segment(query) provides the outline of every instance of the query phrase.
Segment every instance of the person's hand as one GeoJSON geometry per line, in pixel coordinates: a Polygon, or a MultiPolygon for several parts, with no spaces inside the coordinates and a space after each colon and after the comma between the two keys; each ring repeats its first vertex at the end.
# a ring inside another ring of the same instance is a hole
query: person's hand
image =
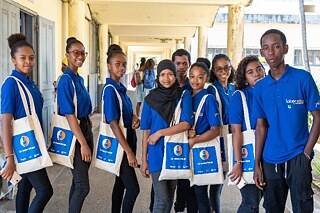
{"type": "Polygon", "coordinates": [[[3,178],[9,181],[10,181],[16,168],[15,165],[14,161],[13,156],[7,159],[7,162],[5,166],[1,171],[0,174],[2,177],[3,178]]]}
{"type": "Polygon", "coordinates": [[[193,147],[195,143],[194,138],[190,138],[188,139],[189,149],[193,149],[191,148],[193,147]]]}
{"type": "Polygon", "coordinates": [[[127,160],[128,159],[129,166],[134,167],[134,168],[137,167],[138,164],[137,161],[135,154],[130,150],[127,154],[126,152],[127,156],[127,160]]]}
{"type": "Polygon", "coordinates": [[[263,188],[265,185],[265,183],[263,179],[263,175],[260,167],[259,166],[255,166],[254,173],[253,177],[256,185],[258,189],[259,188],[261,190],[263,190],[263,188]]]}
{"type": "Polygon", "coordinates": [[[154,145],[157,143],[161,136],[160,132],[158,131],[149,136],[147,140],[149,144],[154,145]]]}
{"type": "Polygon", "coordinates": [[[231,180],[233,182],[237,185],[240,181],[242,176],[242,164],[235,164],[233,167],[232,171],[228,174],[228,176],[231,180]]]}
{"type": "Polygon", "coordinates": [[[140,127],[140,119],[134,114],[133,113],[132,122],[132,129],[136,129],[140,127]]]}
{"type": "Polygon", "coordinates": [[[196,131],[192,129],[188,130],[188,136],[189,138],[193,138],[196,137],[196,131]]]}
{"type": "Polygon", "coordinates": [[[92,159],[91,150],[88,145],[89,144],[85,143],[81,145],[81,152],[82,160],[86,162],[91,162],[92,159]]]}
{"type": "Polygon", "coordinates": [[[148,168],[148,162],[146,161],[142,161],[141,169],[141,173],[143,177],[148,178],[150,177],[150,174],[148,168]]]}

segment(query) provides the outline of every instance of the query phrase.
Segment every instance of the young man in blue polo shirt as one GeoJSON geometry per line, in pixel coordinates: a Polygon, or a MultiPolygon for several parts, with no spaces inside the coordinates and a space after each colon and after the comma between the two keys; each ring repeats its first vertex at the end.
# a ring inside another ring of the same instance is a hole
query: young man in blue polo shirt
{"type": "Polygon", "coordinates": [[[304,213],[313,212],[313,191],[311,187],[312,178],[311,169],[311,158],[313,148],[319,136],[320,130],[320,99],[318,90],[314,81],[310,73],[304,70],[297,69],[285,64],[284,57],[288,51],[288,47],[285,35],[279,30],[272,29],[265,32],[260,39],[261,48],[260,53],[266,60],[270,68],[268,76],[258,82],[255,86],[253,104],[253,116],[257,118],[256,131],[256,151],[254,179],[257,187],[264,191],[264,207],[267,213],[284,212],[288,191],[290,189],[291,200],[293,212],[302,212],[304,213]],[[308,125],[308,111],[312,113],[313,121],[309,134],[308,125]]]}

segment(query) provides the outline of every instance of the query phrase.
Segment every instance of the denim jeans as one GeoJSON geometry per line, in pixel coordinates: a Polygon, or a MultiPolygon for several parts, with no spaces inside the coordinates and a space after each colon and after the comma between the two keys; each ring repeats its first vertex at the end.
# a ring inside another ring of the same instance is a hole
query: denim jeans
{"type": "Polygon", "coordinates": [[[258,189],[255,184],[249,184],[240,189],[240,190],[242,198],[242,201],[240,206],[239,207],[237,212],[240,213],[258,213],[259,211],[259,204],[262,197],[262,190],[258,189]]]}
{"type": "Polygon", "coordinates": [[[152,213],[170,213],[173,203],[175,189],[177,184],[177,180],[164,180],[160,181],[158,180],[160,175],[161,171],[156,171],[158,172],[151,173],[151,174],[153,185],[155,195],[153,209],[152,213]]]}
{"type": "Polygon", "coordinates": [[[200,186],[195,185],[194,188],[195,193],[198,206],[199,213],[210,213],[210,207],[208,193],[208,185],[200,186]]]}
{"type": "Polygon", "coordinates": [[[223,184],[217,184],[215,185],[210,185],[210,201],[211,207],[214,211],[216,213],[220,213],[220,200],[223,184]]]}
{"type": "MultiPolygon", "coordinates": [[[[80,213],[85,199],[88,194],[90,189],[89,182],[89,175],[88,171],[90,166],[90,162],[86,162],[82,160],[81,151],[81,146],[77,139],[75,147],[74,162],[73,161],[74,167],[71,171],[73,176],[72,183],[69,195],[69,213],[80,213]]],[[[80,128],[92,153],[93,147],[93,136],[91,127],[91,123],[88,117],[80,120],[80,128]]]]}
{"type": "Polygon", "coordinates": [[[18,190],[16,198],[16,213],[25,213],[29,212],[34,213],[41,213],[52,196],[53,194],[53,190],[45,168],[40,170],[28,173],[22,174],[22,179],[18,185],[18,190]],[[33,187],[35,189],[36,195],[31,203],[29,208],[30,194],[33,187]]]}
{"type": "MultiPolygon", "coordinates": [[[[120,167],[120,173],[119,177],[116,176],[114,185],[112,193],[112,213],[120,213],[122,205],[122,213],[129,213],[133,212],[134,205],[137,197],[140,191],[139,185],[135,171],[135,168],[130,166],[126,155],[125,153],[120,167]],[[125,196],[124,193],[125,188],[126,189],[125,196]]],[[[135,130],[128,128],[127,131],[127,141],[130,147],[135,154],[136,152],[136,140],[137,142],[135,130]]]]}
{"type": "Polygon", "coordinates": [[[266,184],[264,188],[264,203],[263,205],[267,213],[279,213],[284,211],[289,188],[290,190],[291,200],[293,212],[298,213],[309,213],[313,212],[314,208],[313,203],[313,195],[314,193],[311,186],[312,181],[311,166],[311,161],[302,153],[284,163],[280,164],[272,164],[262,161],[262,166],[264,177],[266,184]]]}

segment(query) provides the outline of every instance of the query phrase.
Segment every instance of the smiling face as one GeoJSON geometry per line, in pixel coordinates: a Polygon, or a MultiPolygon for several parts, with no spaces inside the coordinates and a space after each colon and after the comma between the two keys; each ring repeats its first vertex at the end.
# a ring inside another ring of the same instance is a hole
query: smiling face
{"type": "Polygon", "coordinates": [[[213,70],[218,80],[222,85],[227,84],[228,80],[231,74],[231,65],[229,61],[223,58],[219,58],[213,65],[213,70]]]}
{"type": "Polygon", "coordinates": [[[127,65],[127,60],[125,56],[123,54],[117,53],[112,57],[107,65],[110,73],[110,79],[111,77],[114,81],[119,82],[120,78],[125,74],[127,65]]]}
{"type": "Polygon", "coordinates": [[[33,50],[28,46],[23,46],[16,49],[18,50],[14,53],[14,57],[12,59],[13,64],[15,65],[15,69],[19,72],[26,76],[29,72],[30,73],[33,68],[35,64],[35,54],[33,50]]]}
{"type": "Polygon", "coordinates": [[[66,57],[68,58],[68,67],[72,70],[76,70],[83,65],[84,62],[86,58],[87,54],[83,45],[79,43],[76,43],[72,44],[68,51],[68,53],[66,53],[66,57]]]}
{"type": "Polygon", "coordinates": [[[205,71],[200,67],[196,66],[193,66],[189,73],[189,79],[191,88],[192,86],[193,91],[193,95],[197,94],[199,92],[203,89],[205,84],[207,80],[207,75],[205,71]]]}
{"type": "Polygon", "coordinates": [[[158,77],[159,78],[159,82],[162,86],[166,88],[170,88],[176,81],[176,78],[173,72],[169,69],[165,69],[161,71],[158,77]]]}
{"type": "Polygon", "coordinates": [[[256,61],[253,61],[247,64],[245,71],[245,76],[246,80],[251,87],[255,87],[254,86],[258,80],[259,80],[265,76],[265,72],[263,68],[260,63],[256,61]]]}

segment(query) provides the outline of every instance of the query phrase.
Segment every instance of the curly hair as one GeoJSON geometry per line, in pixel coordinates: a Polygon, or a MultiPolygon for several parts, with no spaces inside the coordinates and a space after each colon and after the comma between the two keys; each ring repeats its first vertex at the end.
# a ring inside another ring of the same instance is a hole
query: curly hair
{"type": "Polygon", "coordinates": [[[263,69],[264,69],[263,65],[262,65],[257,56],[253,55],[251,55],[244,57],[239,63],[237,69],[235,73],[235,77],[234,82],[235,80],[235,86],[237,90],[240,90],[245,88],[246,86],[246,68],[248,64],[252,62],[256,62],[260,64],[263,69]]]}
{"type": "MultiPolygon", "coordinates": [[[[211,62],[212,67],[210,71],[210,75],[209,82],[212,83],[215,81],[213,80],[218,80],[214,72],[215,65],[219,59],[224,59],[230,63],[231,64],[231,62],[228,56],[224,54],[217,54],[217,56],[216,54],[212,60],[212,64],[211,62]]],[[[231,66],[231,73],[228,79],[228,83],[232,83],[233,81],[235,70],[232,65],[231,66]]]]}

